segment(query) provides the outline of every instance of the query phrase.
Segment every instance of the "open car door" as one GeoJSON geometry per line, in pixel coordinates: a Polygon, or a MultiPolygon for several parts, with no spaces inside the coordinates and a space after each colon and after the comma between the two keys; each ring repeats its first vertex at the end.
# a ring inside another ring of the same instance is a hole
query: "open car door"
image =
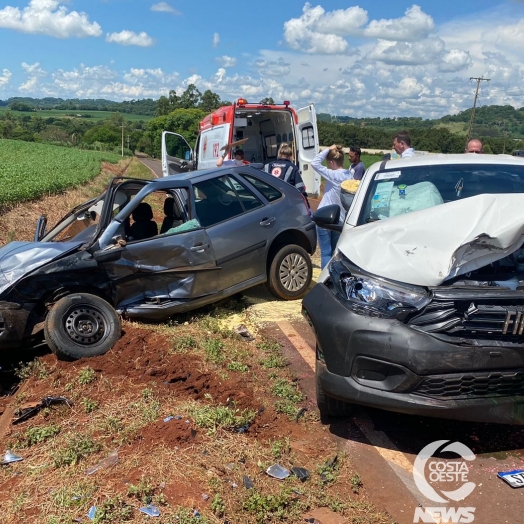
{"type": "Polygon", "coordinates": [[[303,108],[297,110],[298,123],[296,127],[296,133],[298,148],[298,158],[303,180],[306,186],[306,190],[309,195],[318,196],[320,189],[320,176],[312,168],[310,164],[313,159],[319,151],[319,143],[315,105],[311,104],[303,108]]]}
{"type": "Polygon", "coordinates": [[[167,176],[186,172],[194,170],[194,153],[192,149],[185,138],[181,135],[174,132],[162,131],[162,166],[163,176],[167,176]]]}
{"type": "MultiPolygon", "coordinates": [[[[111,284],[115,306],[129,318],[163,319],[184,309],[186,304],[190,310],[199,300],[205,302],[216,293],[218,286],[216,258],[212,243],[205,229],[201,227],[196,217],[193,187],[190,182],[174,178],[169,184],[163,184],[160,190],[149,184],[133,196],[123,183],[113,197],[115,201],[121,193],[126,196],[128,201],[114,217],[100,237],[98,251],[93,253],[94,258],[105,271],[111,284]],[[156,234],[150,233],[133,236],[134,222],[126,235],[126,225],[131,218],[138,221],[138,216],[134,213],[144,202],[158,200],[158,207],[162,206],[162,199],[168,195],[179,204],[178,208],[183,210],[177,223],[163,233],[156,234]]],[[[133,187],[131,182],[126,185],[133,187]]]]}

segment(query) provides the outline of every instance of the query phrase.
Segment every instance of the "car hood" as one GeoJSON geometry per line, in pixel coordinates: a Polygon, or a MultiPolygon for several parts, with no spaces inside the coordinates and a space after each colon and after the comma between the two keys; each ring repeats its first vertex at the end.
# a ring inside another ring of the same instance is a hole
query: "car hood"
{"type": "Polygon", "coordinates": [[[45,243],[41,242],[12,242],[0,248],[0,293],[24,276],[47,263],[77,249],[83,243],[79,242],[49,242],[45,243]]]}
{"type": "Polygon", "coordinates": [[[524,194],[487,194],[468,198],[357,227],[344,230],[338,245],[339,250],[355,264],[368,272],[390,279],[410,284],[426,286],[438,286],[448,279],[474,270],[501,259],[521,248],[524,240],[524,194]]]}

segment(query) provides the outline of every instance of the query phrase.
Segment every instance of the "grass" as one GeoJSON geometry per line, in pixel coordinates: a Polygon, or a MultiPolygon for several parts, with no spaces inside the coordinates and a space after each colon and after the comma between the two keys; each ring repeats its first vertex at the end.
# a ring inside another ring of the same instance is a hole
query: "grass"
{"type": "MultiPolygon", "coordinates": [[[[271,522],[304,522],[304,514],[313,508],[327,507],[338,513],[345,522],[383,524],[392,520],[369,503],[357,472],[343,455],[332,463],[337,446],[328,439],[312,409],[296,422],[293,415],[308,402],[290,371],[281,344],[261,334],[248,321],[246,301],[233,298],[161,324],[147,326],[125,321],[123,329],[131,334],[136,327],[165,342],[160,348],[151,341],[146,358],[153,363],[119,361],[113,350],[94,364],[70,363],[57,367],[50,355],[19,368],[19,374],[27,387],[13,399],[16,404],[42,396],[42,390],[54,395],[66,395],[74,401],[74,407],[56,406],[13,428],[5,444],[23,449],[24,461],[0,469],[0,483],[10,487],[0,494],[4,522],[33,521],[45,524],[65,524],[81,519],[86,522],[89,508],[96,506],[95,522],[142,524],[149,520],[139,509],[150,502],[161,509],[160,524],[251,524],[271,522]],[[293,475],[281,482],[269,477],[264,471],[276,461],[288,469],[298,465],[311,471],[311,478],[303,483],[293,475]],[[199,377],[199,390],[170,382],[146,371],[156,366],[179,370],[181,376],[199,377]],[[188,429],[189,440],[161,440],[172,429],[162,420],[170,414],[184,416],[172,423],[188,429]],[[231,315],[239,315],[255,336],[255,342],[248,342],[231,329],[231,315]],[[87,477],[86,469],[99,463],[113,449],[119,449],[118,462],[87,477]],[[108,374],[103,367],[104,359],[121,364],[121,374],[108,374]],[[249,490],[242,485],[246,475],[255,485],[249,490]],[[313,449],[307,454],[299,449],[310,441],[313,449]]],[[[60,216],[79,198],[83,201],[102,190],[115,171],[98,176],[95,181],[44,205],[60,216]]],[[[125,167],[127,176],[147,177],[142,165],[134,161],[125,167]]]]}
{"type": "Polygon", "coordinates": [[[70,188],[82,185],[94,179],[100,173],[102,161],[116,163],[122,159],[115,154],[94,152],[43,144],[38,144],[13,140],[0,140],[0,206],[12,205],[19,202],[30,200],[50,194],[55,194],[70,188]]]}

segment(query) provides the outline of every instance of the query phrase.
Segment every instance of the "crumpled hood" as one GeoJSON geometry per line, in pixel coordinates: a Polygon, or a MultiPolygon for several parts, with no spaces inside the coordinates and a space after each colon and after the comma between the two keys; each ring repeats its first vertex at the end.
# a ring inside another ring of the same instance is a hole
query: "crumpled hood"
{"type": "Polygon", "coordinates": [[[443,283],[446,279],[467,273],[503,258],[519,249],[524,241],[524,194],[486,194],[436,206],[431,208],[345,230],[337,246],[354,264],[371,273],[393,280],[421,286],[437,286],[443,283]]]}
{"type": "Polygon", "coordinates": [[[0,248],[0,293],[25,275],[49,262],[62,256],[67,253],[76,249],[83,243],[79,242],[12,242],[0,248]]]}

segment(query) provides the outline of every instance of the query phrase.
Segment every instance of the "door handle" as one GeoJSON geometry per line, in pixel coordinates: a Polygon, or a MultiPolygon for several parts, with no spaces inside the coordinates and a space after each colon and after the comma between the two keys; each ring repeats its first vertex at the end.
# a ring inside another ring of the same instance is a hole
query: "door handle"
{"type": "Polygon", "coordinates": [[[204,252],[205,249],[209,248],[209,245],[200,243],[190,248],[190,251],[200,253],[204,252]]]}
{"type": "Polygon", "coordinates": [[[272,218],[264,218],[260,223],[261,226],[263,227],[267,227],[269,226],[276,221],[276,218],[274,217],[270,217],[272,218]]]}

